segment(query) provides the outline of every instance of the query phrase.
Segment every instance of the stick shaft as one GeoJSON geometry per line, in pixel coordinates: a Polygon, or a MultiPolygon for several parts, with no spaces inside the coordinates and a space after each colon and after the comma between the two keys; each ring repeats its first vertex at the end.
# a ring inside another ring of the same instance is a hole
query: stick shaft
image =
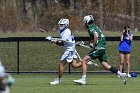
{"type": "Polygon", "coordinates": [[[75,52],[78,57],[81,62],[82,60],[78,52],[77,51],[76,49],[75,52]]]}

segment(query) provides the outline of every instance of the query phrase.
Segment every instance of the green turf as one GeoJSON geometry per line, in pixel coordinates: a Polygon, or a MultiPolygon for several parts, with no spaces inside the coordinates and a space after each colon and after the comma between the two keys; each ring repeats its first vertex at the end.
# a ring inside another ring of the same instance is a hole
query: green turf
{"type": "Polygon", "coordinates": [[[48,83],[57,77],[57,75],[55,74],[24,74],[20,75],[13,75],[14,79],[15,78],[16,82],[13,87],[12,85],[11,92],[12,93],[139,93],[140,85],[140,77],[134,78],[129,78],[127,85],[123,85],[123,81],[115,75],[113,74],[106,74],[102,75],[96,74],[88,74],[87,77],[87,85],[78,85],[73,82],[74,79],[79,79],[81,76],[81,74],[75,74],[67,75],[69,74],[64,74],[62,81],[62,84],[58,85],[51,85],[48,83]]]}

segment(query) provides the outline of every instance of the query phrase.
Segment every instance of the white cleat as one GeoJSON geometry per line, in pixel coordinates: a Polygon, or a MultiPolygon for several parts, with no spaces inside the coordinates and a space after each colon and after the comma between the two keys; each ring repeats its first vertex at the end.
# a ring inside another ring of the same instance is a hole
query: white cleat
{"type": "Polygon", "coordinates": [[[128,78],[131,78],[131,75],[129,74],[127,74],[128,78]]]}
{"type": "Polygon", "coordinates": [[[82,79],[78,79],[80,80],[73,80],[74,82],[81,85],[85,85],[86,83],[86,81],[82,79]]]}
{"type": "Polygon", "coordinates": [[[49,83],[52,85],[60,84],[61,82],[61,80],[60,79],[56,79],[52,82],[49,83]]]}
{"type": "Polygon", "coordinates": [[[126,73],[122,73],[122,75],[120,76],[123,80],[124,82],[124,84],[125,86],[128,80],[127,77],[127,74],[126,73]]]}
{"type": "MultiPolygon", "coordinates": [[[[116,76],[119,78],[121,78],[121,76],[119,75],[116,76]]],[[[128,75],[126,73],[122,73],[124,75],[128,75]]]]}

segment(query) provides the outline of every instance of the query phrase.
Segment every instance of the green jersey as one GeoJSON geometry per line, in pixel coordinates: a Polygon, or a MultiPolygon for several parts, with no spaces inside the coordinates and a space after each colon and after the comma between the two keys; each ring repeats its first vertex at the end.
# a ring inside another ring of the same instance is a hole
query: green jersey
{"type": "Polygon", "coordinates": [[[88,27],[88,32],[91,39],[93,42],[94,37],[94,33],[97,33],[98,35],[98,40],[96,45],[98,46],[96,46],[98,50],[98,48],[101,49],[106,49],[106,41],[104,36],[100,29],[95,25],[94,24],[90,24],[88,27]]]}

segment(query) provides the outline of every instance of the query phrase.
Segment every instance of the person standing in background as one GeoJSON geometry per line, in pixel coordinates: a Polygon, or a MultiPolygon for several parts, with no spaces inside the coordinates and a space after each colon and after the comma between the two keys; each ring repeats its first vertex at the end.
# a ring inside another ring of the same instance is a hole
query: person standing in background
{"type": "Polygon", "coordinates": [[[133,35],[130,31],[130,27],[127,25],[125,26],[124,26],[120,39],[122,40],[120,41],[118,49],[120,54],[120,63],[119,68],[120,66],[120,72],[123,72],[123,67],[125,56],[126,58],[127,72],[127,76],[130,77],[131,77],[130,72],[130,59],[131,47],[131,43],[133,39],[133,35]]]}

